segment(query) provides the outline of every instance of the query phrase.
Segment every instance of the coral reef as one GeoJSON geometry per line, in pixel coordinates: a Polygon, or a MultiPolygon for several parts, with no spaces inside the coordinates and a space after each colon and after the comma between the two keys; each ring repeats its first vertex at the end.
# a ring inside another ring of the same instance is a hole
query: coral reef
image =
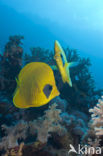
{"type": "Polygon", "coordinates": [[[26,133],[27,135],[28,124],[23,121],[21,121],[19,122],[13,126],[7,127],[9,126],[3,125],[2,124],[2,128],[5,132],[5,136],[3,138],[2,136],[2,141],[0,143],[0,149],[5,149],[12,148],[16,146],[18,146],[18,139],[25,139],[27,137],[26,133]]]}
{"type": "MultiPolygon", "coordinates": [[[[88,145],[88,147],[93,147],[96,151],[96,147],[100,147],[102,153],[103,155],[103,95],[100,100],[99,98],[97,105],[92,109],[89,109],[89,112],[92,113],[90,122],[88,124],[88,129],[86,133],[82,136],[81,143],[84,144],[88,145]]],[[[91,151],[91,154],[90,152],[89,156],[93,156],[93,151],[91,151]]]]}
{"type": "MultiPolygon", "coordinates": [[[[101,154],[103,154],[103,145],[102,141],[103,139],[96,135],[95,136],[95,132],[93,128],[94,127],[88,127],[91,129],[88,129],[87,133],[82,137],[81,144],[83,145],[87,145],[88,148],[92,148],[95,150],[91,150],[88,155],[88,156],[92,156],[97,155],[93,153],[96,153],[96,150],[98,146],[101,150],[101,154]]],[[[86,153],[85,156],[87,155],[86,153]]]]}
{"type": "Polygon", "coordinates": [[[67,107],[69,107],[69,103],[64,99],[63,99],[59,96],[57,97],[50,102],[49,103],[51,104],[56,102],[58,104],[57,107],[59,109],[63,112],[66,112],[67,107]]]}
{"type": "Polygon", "coordinates": [[[38,47],[31,48],[31,54],[27,54],[23,57],[22,41],[23,37],[21,36],[11,36],[8,42],[5,47],[4,53],[0,57],[0,125],[2,125],[0,128],[0,155],[7,156],[57,156],[64,156],[68,155],[68,151],[71,143],[77,149],[78,144],[88,145],[88,147],[94,147],[98,146],[103,148],[103,96],[100,100],[103,90],[96,90],[95,83],[89,68],[91,65],[89,58],[82,58],[78,55],[77,50],[70,50],[69,48],[65,49],[66,57],[67,55],[68,62],[77,61],[78,65],[70,69],[70,73],[73,84],[72,88],[62,82],[59,71],[54,71],[57,86],[60,92],[60,96],[55,98],[46,105],[42,107],[38,108],[21,109],[14,108],[12,104],[12,96],[14,91],[16,87],[16,78],[19,72],[22,67],[22,61],[24,65],[30,62],[44,62],[50,65],[55,65],[55,62],[53,58],[53,52],[42,48],[38,47]],[[92,113],[91,120],[88,126],[88,122],[90,119],[90,112],[92,113]],[[98,102],[97,106],[96,106],[97,100],[98,102]]]}
{"type": "Polygon", "coordinates": [[[70,132],[75,135],[79,136],[83,136],[87,131],[88,130],[87,127],[87,122],[84,121],[86,120],[81,119],[83,118],[78,117],[75,115],[66,113],[62,113],[62,116],[63,122],[66,126],[69,131],[70,132]]]}
{"type": "Polygon", "coordinates": [[[5,125],[2,125],[2,129],[5,131],[5,135],[6,136],[2,137],[0,144],[0,149],[5,149],[12,148],[19,145],[18,142],[19,139],[23,139],[24,140],[31,135],[35,137],[37,133],[37,137],[36,140],[44,144],[45,143],[47,143],[48,139],[51,135],[49,134],[52,132],[58,133],[59,136],[63,136],[66,132],[66,131],[65,127],[61,124],[62,119],[60,115],[61,112],[60,109],[56,109],[57,104],[54,103],[54,104],[50,106],[48,110],[45,111],[45,115],[42,117],[32,121],[28,122],[22,121],[22,120],[17,123],[15,123],[15,125],[9,127],[5,125]]]}
{"type": "Polygon", "coordinates": [[[44,120],[43,117],[38,119],[39,120],[34,120],[34,123],[30,122],[30,125],[32,126],[29,126],[33,128],[31,129],[36,129],[38,132],[37,140],[38,140],[43,143],[46,143],[48,139],[49,136],[50,138],[50,132],[55,132],[59,134],[57,135],[61,135],[60,136],[65,134],[66,132],[65,126],[64,128],[60,123],[62,120],[61,116],[60,115],[61,111],[60,109],[56,109],[57,104],[55,102],[53,105],[52,104],[46,112],[45,110],[44,120]]]}
{"type": "MultiPolygon", "coordinates": [[[[25,143],[24,147],[25,147],[23,151],[26,153],[26,150],[30,149],[30,147],[34,155],[41,148],[41,149],[45,147],[45,150],[41,152],[44,153],[46,149],[46,151],[53,155],[58,154],[58,156],[62,154],[63,150],[65,154],[67,154],[70,147],[68,146],[72,143],[75,147],[79,142],[81,137],[87,131],[86,124],[84,121],[84,119],[82,120],[78,114],[78,119],[76,115],[69,115],[68,113],[64,112],[57,108],[60,107],[55,103],[51,105],[50,104],[49,109],[46,110],[44,115],[43,116],[36,119],[37,120],[29,121],[24,121],[20,120],[20,121],[11,126],[2,125],[3,130],[5,133],[4,137],[3,135],[0,144],[1,151],[2,149],[9,150],[9,154],[11,151],[10,149],[14,150],[17,146],[19,150],[19,141],[21,140],[25,143]],[[31,143],[34,142],[32,147],[32,145],[25,145],[28,143],[30,144],[30,141],[27,140],[31,140],[31,143]],[[53,149],[52,150],[50,153],[49,148],[53,149]],[[32,149],[33,147],[34,149],[34,150],[32,149]],[[29,139],[32,138],[34,139],[29,139]],[[51,146],[50,144],[51,141],[51,146]]],[[[27,154],[23,155],[25,156],[27,154]]],[[[60,105],[60,100],[59,103],[60,105]]]]}
{"type": "Polygon", "coordinates": [[[100,98],[98,101],[97,107],[96,105],[94,108],[89,110],[89,112],[93,113],[92,114],[91,116],[92,120],[92,124],[91,122],[92,126],[92,128],[93,126],[97,136],[99,136],[103,135],[103,95],[101,100],[100,98]]]}
{"type": "Polygon", "coordinates": [[[22,64],[22,60],[23,50],[21,46],[20,45],[22,44],[21,41],[23,38],[23,36],[11,36],[9,37],[9,41],[5,46],[5,47],[3,55],[0,55],[0,91],[1,91],[8,96],[9,99],[13,93],[16,86],[16,82],[15,79],[17,76],[21,68],[22,64]]]}
{"type": "Polygon", "coordinates": [[[25,54],[24,58],[25,64],[32,62],[44,62],[50,65],[52,65],[53,64],[54,66],[53,54],[52,51],[48,50],[50,49],[45,49],[38,47],[33,47],[31,48],[30,49],[31,55],[27,54],[25,54]]]}
{"type": "MultiPolygon", "coordinates": [[[[72,88],[67,85],[65,85],[60,89],[61,93],[61,97],[68,101],[68,102],[70,105],[72,110],[78,110],[84,112],[89,115],[88,110],[88,109],[96,105],[98,99],[101,97],[103,90],[100,90],[96,89],[94,80],[92,76],[92,74],[89,69],[91,65],[90,59],[88,58],[81,58],[77,52],[77,50],[71,50],[68,48],[64,50],[67,56],[68,62],[70,62],[74,61],[78,62],[78,65],[70,69],[70,73],[73,85],[73,87],[72,88]]],[[[70,108],[69,109],[70,111],[70,108]]]]}

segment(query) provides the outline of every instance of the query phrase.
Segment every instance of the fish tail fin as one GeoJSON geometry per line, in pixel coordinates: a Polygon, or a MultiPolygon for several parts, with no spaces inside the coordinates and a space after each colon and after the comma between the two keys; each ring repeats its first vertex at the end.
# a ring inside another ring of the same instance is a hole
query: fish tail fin
{"type": "Polygon", "coordinates": [[[72,67],[74,67],[78,65],[78,62],[69,62],[71,63],[66,63],[65,67],[66,69],[65,68],[67,75],[67,83],[68,83],[71,88],[72,86],[72,81],[70,75],[70,71],[68,70],[72,67]]]}
{"type": "Polygon", "coordinates": [[[69,67],[69,63],[66,63],[64,68],[65,68],[66,73],[67,77],[66,78],[66,82],[70,85],[68,86],[72,87],[72,83],[70,75],[69,67]]]}

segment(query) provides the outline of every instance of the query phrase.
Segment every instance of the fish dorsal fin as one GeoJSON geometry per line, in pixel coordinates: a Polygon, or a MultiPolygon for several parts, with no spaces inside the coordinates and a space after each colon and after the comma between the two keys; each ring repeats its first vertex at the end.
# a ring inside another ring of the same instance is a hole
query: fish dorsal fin
{"type": "Polygon", "coordinates": [[[74,67],[78,65],[78,62],[69,62],[71,63],[66,63],[65,68],[65,70],[67,74],[68,80],[67,81],[70,87],[72,87],[72,83],[69,70],[71,67],[74,67]]]}

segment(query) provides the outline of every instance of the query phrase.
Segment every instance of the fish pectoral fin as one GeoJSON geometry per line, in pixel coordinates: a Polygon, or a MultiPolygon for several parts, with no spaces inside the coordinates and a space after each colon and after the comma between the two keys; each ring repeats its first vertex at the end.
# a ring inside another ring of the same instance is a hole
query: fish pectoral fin
{"type": "Polygon", "coordinates": [[[18,86],[19,86],[19,81],[16,77],[15,79],[18,86]]]}
{"type": "Polygon", "coordinates": [[[49,66],[53,69],[51,70],[58,70],[57,66],[55,65],[53,65],[49,66]]]}
{"type": "Polygon", "coordinates": [[[71,62],[67,64],[69,65],[68,66],[69,68],[77,66],[79,63],[77,62],[71,62]]]}
{"type": "Polygon", "coordinates": [[[27,106],[25,102],[23,99],[20,94],[19,89],[17,89],[15,94],[13,98],[13,101],[14,105],[18,108],[28,108],[28,104],[27,106]]]}

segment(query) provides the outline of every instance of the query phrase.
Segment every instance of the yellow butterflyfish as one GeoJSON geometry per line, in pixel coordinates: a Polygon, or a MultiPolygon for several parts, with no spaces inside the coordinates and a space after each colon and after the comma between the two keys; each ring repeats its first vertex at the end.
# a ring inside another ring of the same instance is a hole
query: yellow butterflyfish
{"type": "Polygon", "coordinates": [[[38,107],[46,104],[51,100],[60,94],[56,86],[55,80],[54,76],[53,71],[50,66],[44,63],[40,62],[33,62],[28,64],[27,64],[20,72],[18,76],[18,80],[16,80],[17,82],[17,87],[13,98],[13,102],[16,107],[21,108],[38,107]]]}

